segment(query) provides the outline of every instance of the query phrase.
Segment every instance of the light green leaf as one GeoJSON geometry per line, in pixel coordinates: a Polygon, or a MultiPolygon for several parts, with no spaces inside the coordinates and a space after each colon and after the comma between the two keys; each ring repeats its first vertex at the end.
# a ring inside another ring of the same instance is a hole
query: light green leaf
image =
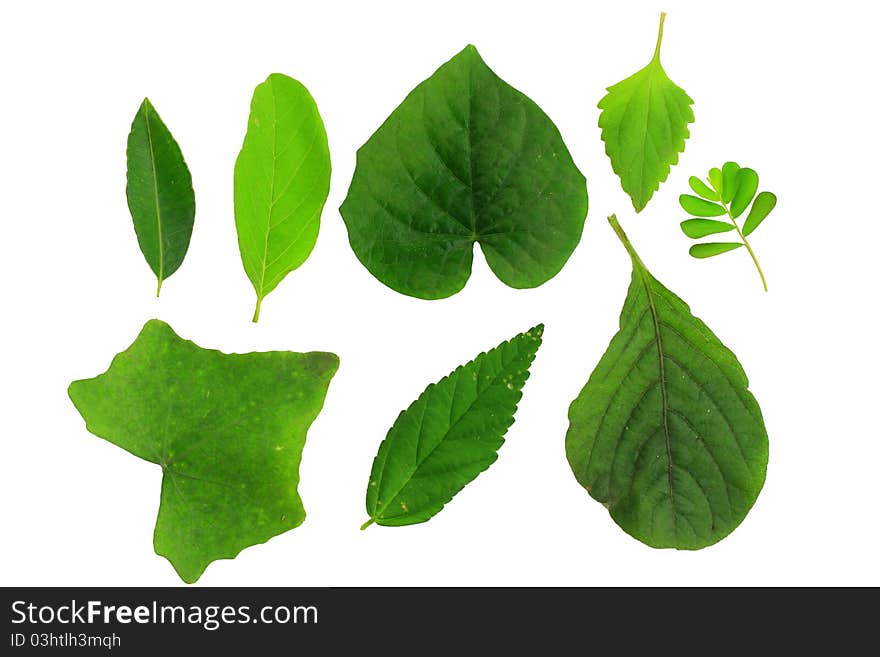
{"type": "Polygon", "coordinates": [[[701,259],[710,257],[725,253],[739,248],[744,245],[739,242],[713,242],[693,245],[689,250],[689,253],[692,257],[701,259]]]}
{"type": "Polygon", "coordinates": [[[764,483],[768,456],[768,439],[758,404],[748,388],[748,380],[738,361],[702,321],[693,316],[684,302],[650,275],[612,216],[611,222],[633,259],[632,281],[620,317],[620,329],[570,409],[565,451],[576,478],[596,500],[605,505],[614,521],[626,532],[650,546],[660,548],[699,549],[720,541],[740,524],[753,505],[764,483]]]}
{"type": "Polygon", "coordinates": [[[693,122],[692,99],[668,77],[660,62],[660,52],[665,14],[661,14],[659,33],[653,58],[647,66],[628,78],[608,88],[608,93],[597,106],[602,110],[599,121],[606,152],[610,159],[614,171],[620,178],[623,189],[630,196],[636,212],[641,212],[661,183],[666,180],[672,166],[678,162],[678,155],[685,149],[685,141],[689,136],[688,124],[693,122]]]}
{"type": "Polygon", "coordinates": [[[275,72],[254,89],[247,132],[235,165],[234,181],[235,217],[240,252],[244,268],[256,292],[257,300],[253,321],[258,321],[262,301],[289,273],[300,266],[311,253],[318,235],[321,213],[328,194],[331,171],[327,135],[315,101],[303,84],[289,77],[275,72]]]}
{"type": "Polygon", "coordinates": [[[723,177],[721,169],[717,168],[713,168],[709,170],[708,178],[713,188],[719,196],[719,199],[723,188],[723,177]]]}
{"type": "Polygon", "coordinates": [[[755,200],[743,226],[743,233],[746,237],[751,234],[771,212],[775,208],[777,201],[775,194],[766,191],[760,193],[755,200]]]}
{"type": "Polygon", "coordinates": [[[145,97],[133,121],[127,142],[127,174],[126,197],[141,251],[157,278],[157,297],[164,280],[173,274],[181,265],[189,246],[194,222],[195,202],[191,176],[178,145],[149,100],[145,97]]]}
{"type": "Polygon", "coordinates": [[[725,222],[709,219],[691,219],[681,222],[682,231],[689,237],[695,239],[704,237],[708,235],[731,231],[735,229],[733,225],[725,222]]]}
{"type": "Polygon", "coordinates": [[[278,352],[227,354],[202,348],[177,336],[167,324],[151,319],[128,349],[116,356],[107,372],[94,378],[71,383],[68,395],[86,422],[88,430],[140,458],[161,466],[163,473],[160,506],[154,534],[154,551],[168,559],[185,582],[195,582],[213,560],[233,558],[243,549],[301,525],[306,515],[298,492],[300,459],[308,428],[319,413],[330,381],[339,366],[334,354],[278,352]]]}
{"type": "Polygon", "coordinates": [[[359,150],[353,180],[340,210],[347,227],[351,247],[364,266],[382,283],[403,294],[426,299],[449,297],[463,288],[471,273],[474,244],[479,242],[490,268],[507,286],[532,289],[558,274],[580,240],[588,203],[585,179],[576,167],[555,125],[533,101],[506,83],[488,68],[474,47],[468,46],[415,88],[359,150]]]}
{"type": "Polygon", "coordinates": [[[690,214],[700,217],[711,217],[720,216],[726,214],[726,210],[720,205],[692,195],[682,194],[679,198],[680,204],[683,209],[690,214]]]}
{"type": "Polygon", "coordinates": [[[730,213],[733,218],[737,218],[742,214],[752,201],[757,190],[758,184],[758,175],[752,168],[741,168],[737,174],[736,188],[736,192],[732,199],[730,206],[730,213]]]}
{"type": "Polygon", "coordinates": [[[370,519],[361,529],[375,523],[388,526],[402,526],[426,521],[440,511],[460,490],[494,462],[514,417],[531,364],[541,343],[543,325],[539,325],[484,353],[427,388],[397,419],[380,446],[372,467],[366,498],[366,508],[370,519]]]}
{"type": "Polygon", "coordinates": [[[726,162],[722,168],[722,189],[720,191],[721,197],[724,204],[729,204],[736,193],[737,187],[738,175],[740,168],[736,162],[726,162]]]}
{"type": "Polygon", "coordinates": [[[705,184],[702,180],[695,176],[691,176],[689,179],[689,184],[692,190],[698,195],[707,200],[714,201],[720,201],[720,196],[715,191],[705,184]]]}

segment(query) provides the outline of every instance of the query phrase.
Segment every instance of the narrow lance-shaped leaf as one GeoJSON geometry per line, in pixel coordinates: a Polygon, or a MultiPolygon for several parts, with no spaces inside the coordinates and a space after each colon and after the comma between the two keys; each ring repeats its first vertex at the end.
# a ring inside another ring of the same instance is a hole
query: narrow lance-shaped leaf
{"type": "Polygon", "coordinates": [[[177,336],[167,324],[151,319],[129,348],[115,357],[108,371],[94,378],[71,383],[68,395],[86,422],[88,430],[140,458],[161,466],[163,474],[159,511],[154,534],[154,551],[168,559],[185,582],[195,582],[213,560],[235,557],[243,549],[301,525],[306,515],[298,491],[300,459],[308,428],[319,413],[330,381],[339,366],[335,354],[278,352],[227,354],[202,348],[177,336]]]}
{"type": "Polygon", "coordinates": [[[682,194],[679,198],[680,204],[684,210],[690,214],[700,217],[714,217],[724,215],[726,212],[725,208],[718,204],[692,195],[682,194]]]}
{"type": "Polygon", "coordinates": [[[506,83],[488,67],[473,46],[468,46],[415,88],[358,151],[357,164],[346,199],[340,207],[352,248],[363,265],[382,283],[403,294],[426,299],[446,298],[460,291],[470,277],[475,243],[479,243],[490,268],[503,283],[515,288],[533,288],[558,274],[580,240],[588,204],[586,181],[574,163],[555,125],[532,100],[506,83]]]}
{"type": "Polygon", "coordinates": [[[630,535],[656,548],[700,549],[722,540],[740,524],[755,502],[764,482],[768,457],[768,439],[758,404],[749,389],[747,377],[734,354],[695,316],[681,299],[657,281],[642,263],[614,217],[609,218],[633,261],[632,281],[620,317],[620,329],[569,411],[570,425],[566,439],[566,454],[576,478],[596,500],[604,504],[615,522],[630,535]]]}
{"type": "Polygon", "coordinates": [[[689,249],[689,253],[692,257],[699,258],[706,258],[722,254],[739,248],[744,245],[739,242],[712,242],[694,245],[689,249]]]}
{"type": "Polygon", "coordinates": [[[189,246],[194,223],[195,201],[191,177],[179,146],[149,100],[145,98],[133,120],[127,142],[127,175],[126,196],[140,248],[157,279],[156,295],[159,295],[163,281],[172,275],[181,265],[189,246]]]}
{"type": "Polygon", "coordinates": [[[681,223],[682,230],[687,236],[695,239],[704,237],[708,235],[732,231],[736,228],[731,224],[721,221],[709,219],[689,219],[681,223]]]}
{"type": "Polygon", "coordinates": [[[388,526],[401,526],[427,521],[442,509],[460,490],[494,462],[514,417],[531,364],[540,345],[544,326],[539,325],[484,353],[427,388],[397,419],[380,446],[374,461],[367,490],[366,507],[370,518],[361,529],[375,523],[388,526]]]}
{"type": "Polygon", "coordinates": [[[599,121],[606,152],[610,159],[614,171],[620,178],[623,190],[630,196],[636,212],[641,211],[668,176],[671,166],[675,165],[689,135],[688,124],[693,122],[692,99],[668,77],[660,62],[660,52],[665,14],[661,14],[659,31],[653,58],[647,66],[628,78],[610,87],[598,106],[602,110],[599,121]]]}
{"type": "Polygon", "coordinates": [[[705,199],[711,201],[719,201],[720,199],[718,193],[711,188],[696,176],[691,176],[689,179],[689,184],[691,188],[696,194],[705,199]]]}
{"type": "Polygon", "coordinates": [[[322,210],[328,194],[331,170],[327,135],[315,101],[303,85],[290,77],[275,72],[255,89],[243,145],[235,164],[234,183],[235,218],[240,252],[245,271],[255,290],[257,298],[253,321],[258,321],[262,301],[286,276],[306,260],[316,243],[322,210]]]}
{"type": "Polygon", "coordinates": [[[738,180],[738,176],[740,169],[739,165],[734,162],[726,162],[722,168],[722,187],[719,191],[722,200],[725,205],[730,203],[736,193],[738,180]]]}

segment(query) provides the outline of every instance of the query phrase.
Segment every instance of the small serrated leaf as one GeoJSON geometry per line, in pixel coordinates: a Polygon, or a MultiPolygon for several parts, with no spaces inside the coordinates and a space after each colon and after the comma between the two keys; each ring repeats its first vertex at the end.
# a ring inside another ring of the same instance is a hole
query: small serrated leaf
{"type": "Polygon", "coordinates": [[[712,242],[708,243],[698,244],[693,246],[689,249],[689,253],[692,257],[701,259],[711,257],[737,249],[744,245],[738,242],[712,242]]]}
{"type": "Polygon", "coordinates": [[[722,182],[721,199],[726,204],[730,203],[736,192],[738,179],[737,175],[740,169],[739,165],[735,162],[730,161],[725,163],[722,168],[722,182]]]}
{"type": "Polygon", "coordinates": [[[680,205],[686,212],[697,217],[714,217],[726,214],[725,209],[716,203],[691,195],[683,194],[679,198],[680,205]]]}
{"type": "Polygon", "coordinates": [[[692,190],[698,195],[707,200],[714,201],[720,201],[720,196],[704,182],[696,176],[691,176],[689,179],[689,184],[692,190]]]}
{"type": "Polygon", "coordinates": [[[708,235],[726,232],[734,230],[734,226],[726,222],[716,220],[696,218],[683,221],[680,225],[683,232],[689,237],[695,239],[701,238],[708,235]]]}
{"type": "Polygon", "coordinates": [[[731,216],[735,218],[739,217],[749,205],[754,197],[757,190],[759,180],[756,172],[750,168],[746,167],[740,169],[737,175],[736,191],[731,202],[730,208],[731,216]]]}
{"type": "Polygon", "coordinates": [[[743,226],[743,235],[747,236],[751,234],[771,212],[774,208],[777,202],[776,196],[771,192],[764,191],[757,196],[743,226]]]}

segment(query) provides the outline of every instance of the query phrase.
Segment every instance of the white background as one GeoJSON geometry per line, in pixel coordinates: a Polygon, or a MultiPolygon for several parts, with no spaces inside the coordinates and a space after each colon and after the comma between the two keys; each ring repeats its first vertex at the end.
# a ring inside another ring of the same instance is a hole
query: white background
{"type": "Polygon", "coordinates": [[[877,31],[880,13],[875,3],[664,2],[407,2],[88,3],[5,3],[0,11],[0,219],[2,223],[2,552],[0,582],[5,585],[174,585],[180,582],[170,565],[151,550],[161,470],[88,433],[65,393],[69,381],[99,374],[153,316],[203,346],[238,352],[275,349],[334,351],[343,363],[305,446],[300,490],[309,516],[301,527],[208,567],[199,585],[687,585],[880,584],[878,567],[877,282],[877,31]],[[478,250],[472,278],[462,293],[444,301],[421,301],[397,294],[374,279],[354,257],[338,210],[351,178],[356,150],[410,90],[469,42],[499,75],[534,99],[554,119],[588,182],[590,210],[581,244],[559,276],[534,291],[509,290],[492,275],[478,250]],[[696,553],[650,549],[626,535],[574,480],[564,455],[567,410],[612,337],[629,279],[629,261],[604,218],[616,211],[643,259],[741,359],[763,411],[772,447],[766,485],[752,512],[730,538],[696,553]],[[365,488],[375,450],[395,418],[425,387],[471,357],[538,322],[546,323],[545,339],[499,460],[426,525],[361,530],[365,488]],[[316,249],[265,301],[259,325],[250,322],[255,296],[240,264],[233,219],[232,176],[254,86],[275,70],[300,79],[316,98],[329,135],[334,174],[316,249]],[[668,74],[695,99],[696,122],[680,162],[644,212],[636,217],[603,152],[596,106],[606,87],[636,71],[651,59],[660,9],[668,11],[662,59],[668,74]],[[125,144],[132,117],[147,94],[182,147],[194,180],[198,212],[188,257],[155,300],[155,281],[138,248],[125,200],[125,144]],[[677,200],[689,177],[730,159],[754,167],[781,203],[752,239],[771,286],[766,295],[744,250],[702,262],[689,258],[677,200]]]}

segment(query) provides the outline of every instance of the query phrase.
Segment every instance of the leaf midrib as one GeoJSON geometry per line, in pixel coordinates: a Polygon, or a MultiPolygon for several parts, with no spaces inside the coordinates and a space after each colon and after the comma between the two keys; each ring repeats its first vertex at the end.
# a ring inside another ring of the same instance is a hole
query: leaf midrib
{"type": "Polygon", "coordinates": [[[158,180],[155,162],[155,156],[151,130],[150,125],[150,109],[149,105],[145,105],[145,124],[149,148],[150,160],[154,195],[154,199],[157,229],[157,236],[159,263],[159,271],[157,274],[159,289],[164,277],[164,255],[161,212],[159,200],[158,180]]]}

